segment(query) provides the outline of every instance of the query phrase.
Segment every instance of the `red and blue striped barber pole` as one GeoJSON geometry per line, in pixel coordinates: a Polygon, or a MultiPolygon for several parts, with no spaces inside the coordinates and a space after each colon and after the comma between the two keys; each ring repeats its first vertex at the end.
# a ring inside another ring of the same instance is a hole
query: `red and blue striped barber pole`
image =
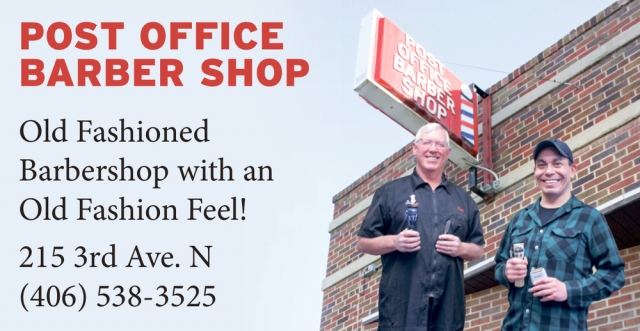
{"type": "Polygon", "coordinates": [[[465,142],[471,146],[475,146],[475,134],[474,127],[476,127],[475,122],[476,116],[474,112],[473,101],[473,93],[469,87],[462,83],[460,87],[461,91],[461,135],[465,142]]]}

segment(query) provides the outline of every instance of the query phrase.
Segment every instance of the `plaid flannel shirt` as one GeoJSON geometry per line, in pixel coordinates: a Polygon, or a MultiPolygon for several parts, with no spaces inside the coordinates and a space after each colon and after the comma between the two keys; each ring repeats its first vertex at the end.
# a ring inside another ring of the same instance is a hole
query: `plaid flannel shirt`
{"type": "Polygon", "coordinates": [[[572,196],[570,200],[558,209],[546,225],[542,226],[538,214],[541,199],[517,213],[506,228],[496,258],[495,280],[509,289],[508,298],[510,305],[501,330],[587,330],[586,323],[589,305],[593,302],[607,297],[624,285],[624,265],[613,237],[605,219],[600,212],[572,196]],[[505,274],[506,261],[510,258],[510,251],[514,243],[525,243],[525,255],[528,260],[528,275],[532,268],[544,267],[548,277],[554,277],[566,284],[568,299],[564,302],[543,302],[528,291],[532,286],[529,276],[525,278],[525,287],[518,288],[508,281],[505,274]],[[597,270],[594,274],[593,265],[597,270]]]}

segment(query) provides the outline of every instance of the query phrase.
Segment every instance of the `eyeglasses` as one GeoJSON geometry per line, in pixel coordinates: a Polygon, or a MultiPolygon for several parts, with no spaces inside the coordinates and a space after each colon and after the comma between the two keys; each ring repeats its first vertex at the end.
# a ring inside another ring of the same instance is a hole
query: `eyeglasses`
{"type": "Polygon", "coordinates": [[[429,148],[435,144],[436,148],[439,149],[443,149],[447,148],[447,144],[444,142],[440,141],[424,140],[420,139],[415,143],[421,145],[426,148],[429,148]]]}

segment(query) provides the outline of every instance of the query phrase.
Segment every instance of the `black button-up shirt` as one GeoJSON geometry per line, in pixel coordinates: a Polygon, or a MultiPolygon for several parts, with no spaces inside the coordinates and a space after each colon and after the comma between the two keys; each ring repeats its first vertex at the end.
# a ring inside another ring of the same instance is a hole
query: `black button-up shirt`
{"type": "Polygon", "coordinates": [[[412,175],[395,180],[384,185],[377,190],[358,234],[362,237],[372,238],[380,236],[397,234],[407,228],[404,215],[412,194],[419,204],[418,209],[417,230],[420,235],[420,251],[410,253],[395,251],[381,256],[383,267],[379,292],[379,330],[401,330],[405,331],[426,330],[427,325],[433,325],[429,330],[462,330],[464,326],[465,308],[463,277],[464,262],[462,258],[441,254],[436,251],[435,245],[439,235],[443,234],[446,222],[451,221],[449,233],[457,236],[464,242],[483,245],[484,241],[477,205],[467,192],[447,180],[443,175],[441,184],[434,190],[414,171],[412,175]],[[432,303],[429,310],[430,299],[432,303]]]}

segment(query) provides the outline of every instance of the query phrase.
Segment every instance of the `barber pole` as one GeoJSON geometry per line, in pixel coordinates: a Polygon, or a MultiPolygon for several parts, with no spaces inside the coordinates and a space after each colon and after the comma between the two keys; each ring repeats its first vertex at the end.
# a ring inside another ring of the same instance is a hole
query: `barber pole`
{"type": "Polygon", "coordinates": [[[461,106],[461,135],[465,142],[471,146],[475,146],[475,140],[476,117],[474,103],[474,97],[473,93],[469,87],[465,84],[461,84],[460,88],[461,92],[461,100],[460,98],[461,106]]]}

